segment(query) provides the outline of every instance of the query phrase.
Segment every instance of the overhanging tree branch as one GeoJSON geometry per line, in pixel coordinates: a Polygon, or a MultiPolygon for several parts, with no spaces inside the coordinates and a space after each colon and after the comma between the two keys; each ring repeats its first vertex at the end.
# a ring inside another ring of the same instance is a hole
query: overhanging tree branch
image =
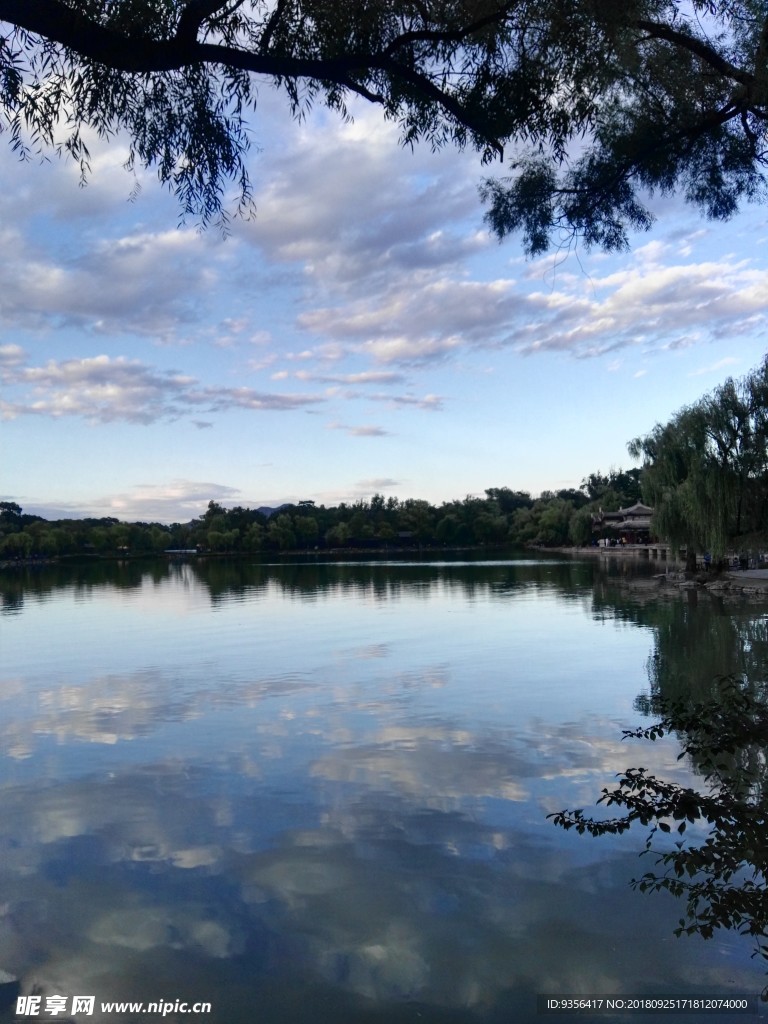
{"type": "Polygon", "coordinates": [[[227,0],[189,0],[181,14],[177,26],[176,37],[179,41],[194,42],[203,23],[227,5],[227,0]]]}
{"type": "Polygon", "coordinates": [[[710,45],[690,34],[674,29],[670,26],[650,20],[640,19],[634,24],[654,39],[662,39],[693,54],[703,61],[720,74],[748,87],[752,82],[753,76],[740,69],[725,59],[710,45]]]}
{"type": "Polygon", "coordinates": [[[269,49],[274,33],[284,12],[288,0],[278,0],[273,10],[267,23],[261,39],[260,48],[260,53],[267,53],[269,49]]]}
{"type": "Polygon", "coordinates": [[[450,42],[458,43],[494,24],[501,25],[516,4],[508,3],[498,10],[457,29],[451,30],[434,30],[424,29],[407,31],[397,36],[386,48],[384,52],[387,57],[398,50],[418,42],[428,42],[434,44],[440,44],[450,42]]]}
{"type": "MultiPolygon", "coordinates": [[[[460,125],[479,136],[503,156],[503,145],[451,92],[434,84],[427,75],[394,59],[385,52],[358,53],[312,58],[250,50],[196,40],[197,32],[204,21],[226,5],[222,0],[192,0],[183,10],[175,35],[171,39],[158,40],[144,36],[131,36],[129,40],[121,33],[56,0],[37,0],[33,5],[21,0],[0,0],[0,18],[66,47],[81,56],[127,73],[145,74],[174,71],[197,64],[221,66],[280,79],[310,79],[331,82],[355,92],[372,102],[384,103],[382,94],[369,89],[357,79],[357,75],[378,71],[407,84],[426,99],[438,105],[460,125]]],[[[265,32],[268,42],[277,24],[271,19],[265,32]]],[[[279,18],[279,3],[273,16],[279,18]]]]}
{"type": "Polygon", "coordinates": [[[106,136],[125,131],[134,156],[179,194],[184,210],[203,209],[204,217],[221,207],[225,178],[236,179],[244,198],[250,189],[244,157],[248,144],[246,112],[256,106],[253,76],[265,76],[287,93],[295,117],[318,98],[344,115],[349,92],[378,105],[399,124],[402,141],[475,148],[485,158],[513,147],[515,176],[485,190],[492,203],[489,220],[499,236],[523,226],[529,252],[544,251],[562,228],[606,249],[625,247],[628,228],[647,228],[653,219],[643,203],[642,190],[681,191],[716,218],[730,216],[742,199],[759,196],[768,143],[768,23],[756,19],[754,0],[732,0],[711,5],[716,31],[709,37],[684,24],[683,0],[624,0],[621,4],[579,0],[124,0],[0,0],[0,21],[13,29],[0,39],[0,129],[8,128],[12,145],[23,151],[26,139],[82,156],[82,129],[89,127],[106,136]]]}

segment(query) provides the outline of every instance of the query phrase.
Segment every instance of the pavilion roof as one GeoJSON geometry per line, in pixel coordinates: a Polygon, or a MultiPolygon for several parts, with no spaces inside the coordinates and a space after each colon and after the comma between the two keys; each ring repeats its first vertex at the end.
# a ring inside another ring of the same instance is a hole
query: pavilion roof
{"type": "Polygon", "coordinates": [[[628,515],[632,514],[645,516],[649,516],[653,514],[653,508],[637,501],[634,505],[618,510],[620,514],[628,515]]]}

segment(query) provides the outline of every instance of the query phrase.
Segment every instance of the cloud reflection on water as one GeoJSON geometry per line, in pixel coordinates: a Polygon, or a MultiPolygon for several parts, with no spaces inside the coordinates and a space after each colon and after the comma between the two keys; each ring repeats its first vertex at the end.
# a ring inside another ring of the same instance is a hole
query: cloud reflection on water
{"type": "MultiPolygon", "coordinates": [[[[89,989],[112,999],[125,956],[135,965],[177,952],[194,958],[219,986],[249,952],[249,936],[262,935],[271,953],[249,965],[257,981],[298,962],[301,976],[327,986],[340,1001],[352,995],[384,1004],[413,1000],[446,1007],[486,1009],[522,985],[542,991],[629,991],[653,980],[678,987],[696,977],[695,955],[665,959],[670,923],[647,901],[627,891],[626,882],[635,869],[634,851],[596,849],[581,868],[541,827],[542,777],[595,792],[596,782],[624,765],[627,749],[613,739],[613,722],[591,722],[592,742],[574,741],[588,723],[572,723],[557,733],[479,734],[435,721],[423,727],[382,724],[371,744],[332,746],[305,764],[304,793],[287,778],[288,806],[255,775],[231,783],[247,750],[222,752],[214,764],[198,765],[187,759],[119,771],[111,779],[88,777],[53,786],[42,780],[3,790],[1,901],[11,908],[4,926],[5,965],[45,991],[89,989]],[[41,928],[17,927],[29,913],[28,889],[41,928]],[[230,962],[222,976],[212,964],[230,962]]],[[[656,746],[660,763],[670,755],[656,746]]]]}
{"type": "MultiPolygon", "coordinates": [[[[652,981],[680,986],[694,981],[704,968],[683,950],[671,965],[664,954],[670,941],[667,924],[655,905],[627,892],[625,879],[634,866],[633,852],[576,869],[562,852],[521,829],[496,829],[455,811],[428,810],[410,800],[365,791],[342,807],[321,812],[315,829],[285,828],[266,847],[252,841],[237,808],[233,828],[216,827],[214,803],[183,795],[179,777],[159,801],[149,779],[129,776],[109,785],[84,784],[56,797],[57,814],[30,792],[18,805],[18,824],[28,817],[27,798],[36,798],[22,862],[4,864],[2,889],[10,888],[11,925],[3,945],[11,967],[24,966],[25,985],[40,984],[45,991],[89,989],[114,999],[114,978],[127,955],[135,966],[174,951],[183,952],[215,974],[212,961],[237,961],[247,953],[250,935],[263,935],[276,961],[300,964],[300,974],[319,979],[336,991],[385,1002],[413,999],[452,1007],[491,1007],[504,992],[529,983],[543,991],[580,991],[590,984],[606,992],[629,991],[652,981]],[[29,930],[30,901],[18,897],[28,886],[31,870],[35,872],[33,903],[41,930],[29,930]],[[215,845],[188,847],[192,831],[220,839],[215,845]],[[627,916],[628,901],[639,902],[627,916]]],[[[249,965],[256,979],[273,970],[269,957],[249,965]]]]}
{"type": "MultiPolygon", "coordinates": [[[[739,951],[670,937],[677,910],[672,901],[646,899],[628,888],[641,838],[626,835],[607,845],[562,835],[544,820],[548,812],[587,804],[632,760],[635,750],[620,740],[623,721],[602,691],[556,709],[530,694],[537,685],[545,695],[552,681],[534,674],[535,654],[508,656],[516,590],[494,596],[481,577],[477,587],[449,608],[458,642],[477,634],[478,600],[510,602],[482,610],[501,623],[485,668],[454,659],[455,652],[425,633],[416,647],[408,630],[414,609],[402,590],[384,620],[365,618],[342,591],[346,634],[328,631],[328,619],[302,618],[307,631],[288,648],[265,628],[254,635],[245,603],[225,605],[206,623],[207,662],[187,664],[151,601],[161,610],[162,592],[149,595],[132,671],[28,682],[17,665],[3,693],[0,748],[0,967],[19,973],[26,991],[93,993],[100,999],[213,998],[217,1024],[306,1022],[308,1009],[322,1008],[326,1021],[378,1021],[432,1020],[534,1021],[534,992],[680,990],[689,985],[755,988],[739,951]],[[514,663],[507,684],[488,693],[485,676],[514,663]],[[236,646],[244,631],[251,646],[236,646]]],[[[559,605],[550,582],[538,594],[555,637],[564,601],[570,629],[590,629],[584,649],[614,650],[604,625],[575,617],[571,590],[559,605]]],[[[644,766],[667,777],[685,777],[674,740],[642,748],[644,766]]]]}

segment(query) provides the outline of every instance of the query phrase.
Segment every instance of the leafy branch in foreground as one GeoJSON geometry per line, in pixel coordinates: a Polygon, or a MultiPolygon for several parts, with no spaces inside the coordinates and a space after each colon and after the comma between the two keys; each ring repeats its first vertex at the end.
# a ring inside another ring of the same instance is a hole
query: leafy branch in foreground
{"type": "Polygon", "coordinates": [[[654,741],[673,731],[685,739],[679,759],[688,755],[704,778],[705,792],[660,780],[643,768],[631,768],[619,776],[616,789],[604,789],[598,803],[627,809],[623,816],[601,821],[584,815],[583,810],[566,810],[548,816],[560,827],[595,836],[625,833],[634,823],[651,827],[643,853],[657,854],[657,869],[631,881],[632,887],[642,892],[666,891],[686,900],[686,917],[680,919],[675,935],[696,934],[709,939],[717,928],[733,929],[757,938],[757,951],[768,961],[768,918],[768,796],[766,792],[766,751],[768,747],[768,707],[731,676],[719,680],[720,697],[712,701],[692,703],[657,701],[661,719],[649,727],[624,731],[624,737],[654,741]],[[705,840],[691,839],[688,826],[695,823],[710,828],[705,840]],[[674,840],[671,848],[661,850],[655,845],[662,834],[674,840]]]}
{"type": "Polygon", "coordinates": [[[768,141],[768,10],[755,0],[361,0],[23,0],[0,0],[0,127],[18,153],[54,148],[75,158],[86,175],[89,167],[86,128],[108,139],[120,133],[129,145],[128,166],[152,167],[177,196],[183,211],[207,220],[226,214],[228,183],[234,182],[242,211],[251,209],[252,191],[246,159],[260,82],[270,82],[285,94],[294,117],[320,102],[345,117],[351,96],[363,99],[399,125],[402,142],[475,149],[486,161],[511,152],[510,176],[487,181],[482,189],[491,228],[500,237],[520,230],[527,252],[536,253],[576,237],[607,250],[627,248],[630,230],[648,228],[654,218],[646,203],[648,193],[677,193],[716,220],[730,217],[744,201],[764,199],[768,141]]]}

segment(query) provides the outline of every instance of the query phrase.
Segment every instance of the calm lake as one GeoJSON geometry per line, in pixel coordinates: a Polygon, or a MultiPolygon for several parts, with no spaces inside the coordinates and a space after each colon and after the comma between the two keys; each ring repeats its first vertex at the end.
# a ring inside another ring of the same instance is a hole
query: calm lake
{"type": "MultiPolygon", "coordinates": [[[[595,840],[556,828],[545,816],[566,807],[590,807],[621,770],[640,764],[678,782],[690,777],[675,737],[653,744],[621,740],[622,729],[643,724],[650,692],[706,691],[716,672],[763,668],[766,610],[699,599],[652,600],[624,585],[629,565],[514,557],[487,561],[353,562],[265,565],[219,562],[43,568],[0,576],[0,968],[20,978],[22,994],[41,994],[43,1020],[48,996],[95,996],[95,1010],[76,1020],[197,1020],[220,1024],[536,1022],[540,994],[757,994],[767,982],[750,940],[728,932],[706,941],[671,934],[685,908],[670,896],[636,894],[628,882],[654,865],[643,857],[644,830],[595,840]],[[210,1001],[209,1014],[101,1012],[101,1001],[210,1001]]],[[[630,1020],[631,1015],[557,1016],[561,1020],[630,1020]]]]}

